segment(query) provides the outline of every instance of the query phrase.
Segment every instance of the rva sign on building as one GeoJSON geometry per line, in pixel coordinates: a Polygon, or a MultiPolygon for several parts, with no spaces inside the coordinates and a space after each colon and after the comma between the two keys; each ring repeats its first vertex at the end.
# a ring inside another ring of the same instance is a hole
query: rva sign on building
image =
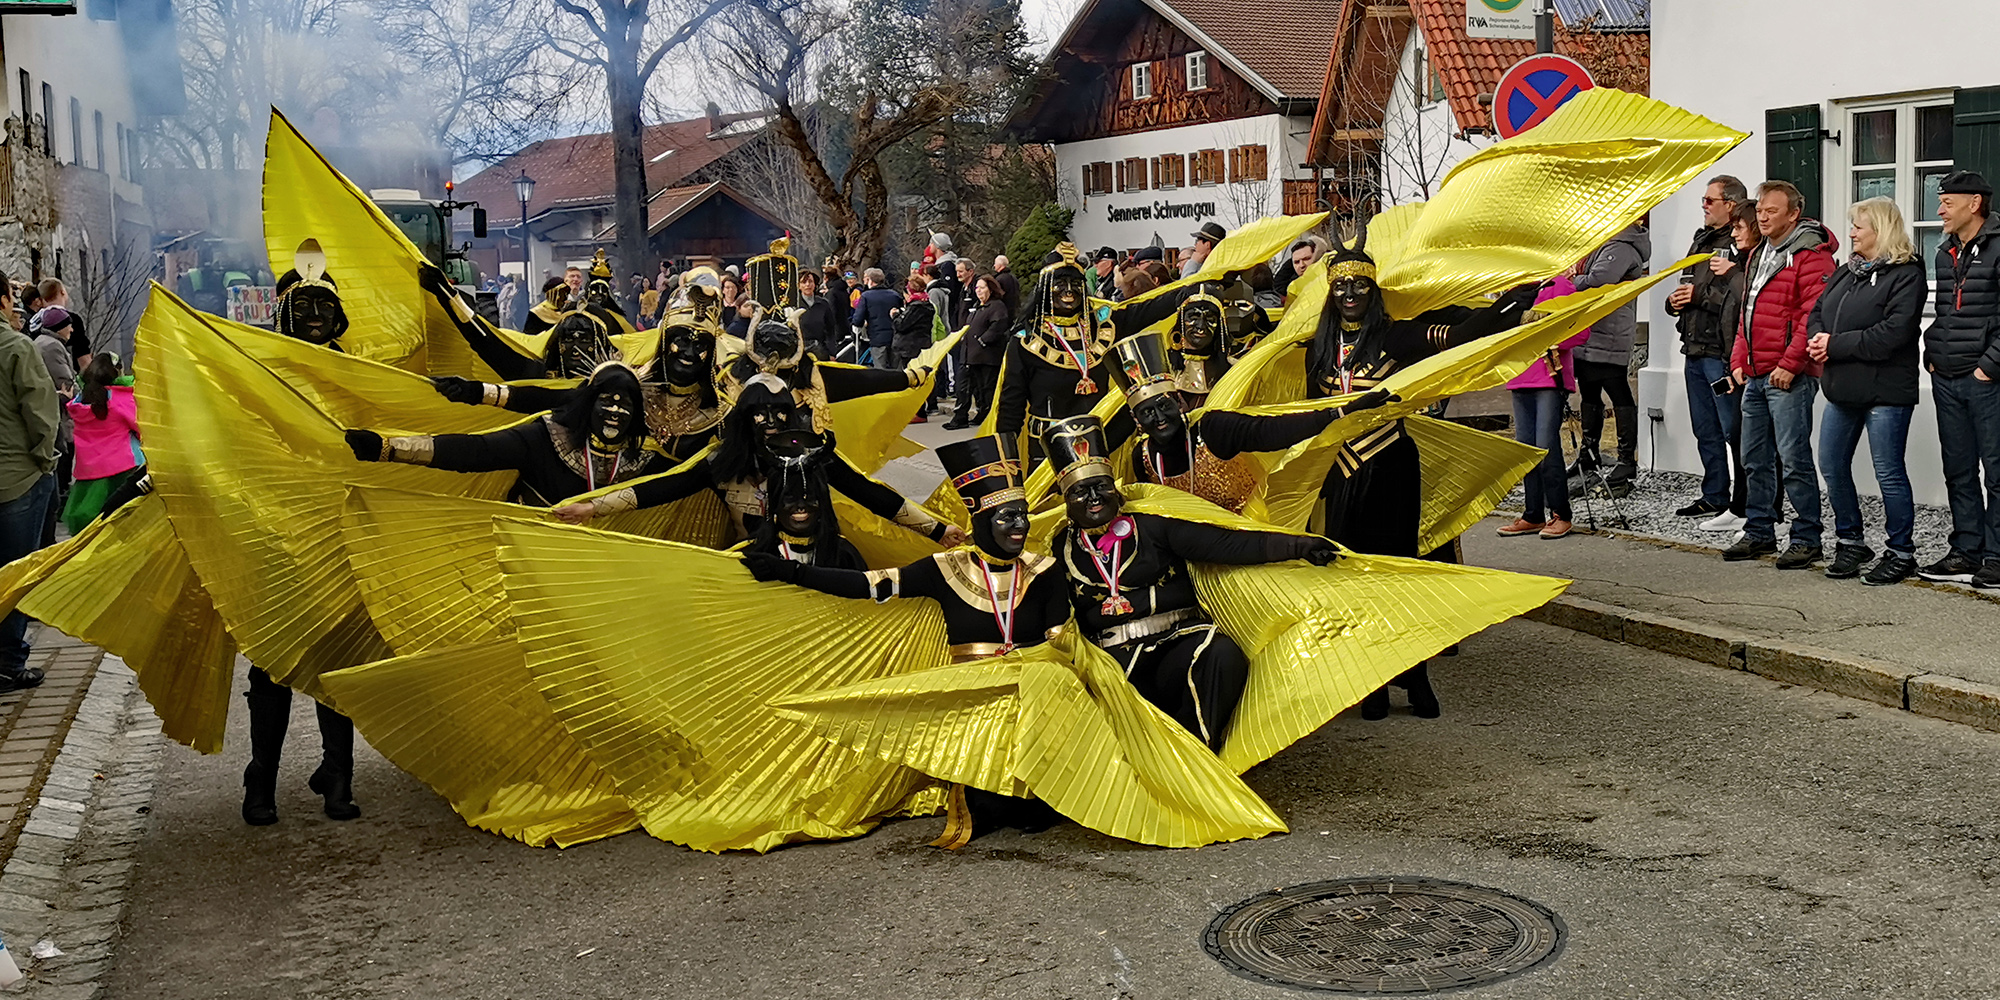
{"type": "Polygon", "coordinates": [[[1466,0],[1466,32],[1468,37],[1480,39],[1535,39],[1535,5],[1545,0],[1466,0]]]}

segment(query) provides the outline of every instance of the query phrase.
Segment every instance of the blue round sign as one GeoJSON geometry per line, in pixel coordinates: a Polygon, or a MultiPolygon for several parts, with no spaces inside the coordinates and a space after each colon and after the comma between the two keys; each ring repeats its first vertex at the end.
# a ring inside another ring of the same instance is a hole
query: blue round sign
{"type": "Polygon", "coordinates": [[[1492,110],[1495,129],[1502,138],[1510,138],[1538,124],[1575,95],[1594,86],[1591,76],[1582,65],[1567,57],[1551,54],[1538,54],[1519,61],[1506,71],[1496,88],[1492,110]]]}

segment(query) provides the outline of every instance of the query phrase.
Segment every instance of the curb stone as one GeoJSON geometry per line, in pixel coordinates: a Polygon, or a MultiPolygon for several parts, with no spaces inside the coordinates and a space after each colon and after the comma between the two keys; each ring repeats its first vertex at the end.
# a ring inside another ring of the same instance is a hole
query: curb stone
{"type": "Polygon", "coordinates": [[[1746,671],[1775,680],[1907,710],[1914,714],[2000,732],[2000,687],[1796,643],[1758,637],[1715,626],[1564,595],[1522,616],[1526,619],[1715,666],[1746,671]]]}

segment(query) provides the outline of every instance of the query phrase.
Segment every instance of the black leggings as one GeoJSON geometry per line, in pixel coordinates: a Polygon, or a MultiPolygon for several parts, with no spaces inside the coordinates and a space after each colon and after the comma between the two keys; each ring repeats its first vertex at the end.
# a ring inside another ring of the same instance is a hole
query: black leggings
{"type": "Polygon", "coordinates": [[[1608,396],[1613,408],[1637,408],[1626,365],[1579,360],[1575,361],[1575,372],[1581,399],[1581,421],[1585,446],[1595,454],[1601,438],[1604,420],[1604,397],[1608,396]]]}
{"type": "Polygon", "coordinates": [[[1143,697],[1167,714],[1218,753],[1226,741],[1229,722],[1247,684],[1249,665],[1242,648],[1213,624],[1198,621],[1140,641],[1106,650],[1125,667],[1127,677],[1143,697]]]}

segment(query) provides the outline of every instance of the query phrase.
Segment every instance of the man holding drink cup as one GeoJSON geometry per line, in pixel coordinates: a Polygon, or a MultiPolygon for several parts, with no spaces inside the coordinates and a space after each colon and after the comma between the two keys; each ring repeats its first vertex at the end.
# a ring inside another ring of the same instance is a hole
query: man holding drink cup
{"type": "Polygon", "coordinates": [[[1680,516],[1709,518],[1700,527],[1711,530],[1732,530],[1743,526],[1741,493],[1743,489],[1739,455],[1732,463],[1731,444],[1738,432],[1738,398],[1733,394],[1719,394],[1714,387],[1727,382],[1735,322],[1728,312],[1728,273],[1733,262],[1732,214],[1749,197],[1745,185],[1735,176],[1719,175],[1708,181],[1702,200],[1704,222],[1691,241],[1689,254],[1714,253],[1725,265],[1698,264],[1683,272],[1678,286],[1667,297],[1668,312],[1676,317],[1685,357],[1684,373],[1692,428],[1703,469],[1701,496],[1675,512],[1680,516]]]}

